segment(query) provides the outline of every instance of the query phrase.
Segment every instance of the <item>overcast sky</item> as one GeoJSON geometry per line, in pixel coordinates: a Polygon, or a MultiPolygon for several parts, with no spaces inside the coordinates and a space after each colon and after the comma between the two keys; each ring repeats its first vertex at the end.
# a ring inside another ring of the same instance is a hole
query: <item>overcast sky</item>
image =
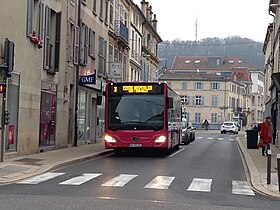
{"type": "MultiPolygon", "coordinates": [[[[267,26],[273,19],[268,12],[269,0],[147,0],[152,7],[153,13],[157,15],[158,25],[158,33],[162,39],[172,41],[177,38],[185,41],[188,40],[192,41],[195,40],[195,28],[196,16],[198,25],[197,36],[198,40],[209,37],[211,38],[216,37],[223,38],[236,35],[242,37],[251,39],[257,41],[263,42],[265,38],[267,26]]],[[[141,8],[140,0],[133,0],[141,8]]]]}

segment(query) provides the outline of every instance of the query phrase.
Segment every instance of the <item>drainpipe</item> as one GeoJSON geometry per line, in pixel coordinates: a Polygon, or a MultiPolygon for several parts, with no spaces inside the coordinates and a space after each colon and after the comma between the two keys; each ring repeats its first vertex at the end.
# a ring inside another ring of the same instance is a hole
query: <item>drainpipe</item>
{"type": "Polygon", "coordinates": [[[78,0],[78,18],[77,16],[79,31],[79,37],[78,48],[77,63],[76,70],[75,85],[76,89],[75,87],[75,123],[74,121],[75,126],[74,137],[74,141],[73,146],[75,147],[77,146],[78,136],[78,107],[79,99],[78,101],[79,93],[79,72],[80,54],[80,49],[81,31],[81,0],[78,0]]]}

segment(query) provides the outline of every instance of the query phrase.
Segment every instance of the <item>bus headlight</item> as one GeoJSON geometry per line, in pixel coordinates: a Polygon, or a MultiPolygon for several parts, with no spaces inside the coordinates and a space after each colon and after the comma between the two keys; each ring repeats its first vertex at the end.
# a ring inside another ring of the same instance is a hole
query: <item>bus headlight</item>
{"type": "Polygon", "coordinates": [[[107,134],[104,136],[104,140],[109,143],[116,143],[116,139],[111,136],[107,134]]]}
{"type": "Polygon", "coordinates": [[[166,136],[159,136],[155,141],[155,143],[164,143],[166,140],[166,136]]]}

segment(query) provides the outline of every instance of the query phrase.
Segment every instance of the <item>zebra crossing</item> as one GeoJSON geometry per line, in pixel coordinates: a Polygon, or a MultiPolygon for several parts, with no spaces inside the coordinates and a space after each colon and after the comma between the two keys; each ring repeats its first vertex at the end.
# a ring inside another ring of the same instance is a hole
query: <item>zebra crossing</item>
{"type": "MultiPolygon", "coordinates": [[[[150,189],[167,190],[175,180],[176,177],[172,176],[157,176],[146,184],[143,188],[146,189],[150,189]]],[[[212,179],[200,178],[194,178],[186,189],[187,192],[200,192],[207,193],[211,192],[212,183],[212,179]]],[[[132,174],[120,174],[112,178],[102,184],[101,183],[101,187],[124,187],[130,182],[137,178],[140,175],[132,174]]],[[[84,174],[65,180],[61,182],[57,184],[59,185],[79,186],[88,182],[94,179],[103,175],[102,173],[84,173],[84,174]]],[[[36,185],[56,178],[65,175],[65,173],[52,172],[48,172],[37,176],[19,181],[17,184],[36,185]]],[[[232,194],[237,195],[247,195],[254,196],[255,194],[251,188],[246,181],[232,180],[232,194]]]]}
{"type": "MultiPolygon", "coordinates": [[[[208,138],[199,136],[195,138],[198,140],[202,140],[206,138],[208,140],[214,140],[223,141],[226,140],[222,137],[215,138],[213,137],[206,137],[208,138]]],[[[235,141],[235,138],[228,138],[230,139],[226,139],[229,141],[235,141]]]]}

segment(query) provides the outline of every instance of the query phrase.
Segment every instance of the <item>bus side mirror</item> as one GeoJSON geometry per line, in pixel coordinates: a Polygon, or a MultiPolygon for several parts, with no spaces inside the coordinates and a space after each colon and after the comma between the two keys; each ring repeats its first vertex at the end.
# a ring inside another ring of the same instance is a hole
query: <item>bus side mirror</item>
{"type": "Polygon", "coordinates": [[[167,109],[172,109],[173,107],[173,98],[169,97],[167,99],[167,109]]]}

